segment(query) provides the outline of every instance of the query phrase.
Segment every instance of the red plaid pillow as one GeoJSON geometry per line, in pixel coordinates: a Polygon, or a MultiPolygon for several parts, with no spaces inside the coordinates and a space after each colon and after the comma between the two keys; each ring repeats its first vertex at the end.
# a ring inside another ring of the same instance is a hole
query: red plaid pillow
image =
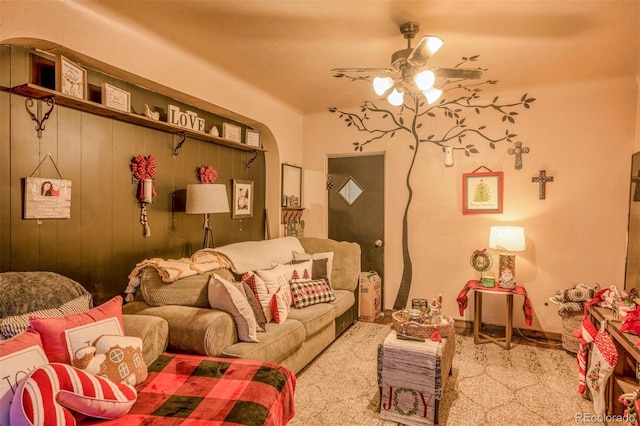
{"type": "Polygon", "coordinates": [[[294,307],[297,309],[316,304],[334,301],[336,297],[330,286],[324,278],[319,280],[291,280],[290,285],[293,302],[294,307]]]}

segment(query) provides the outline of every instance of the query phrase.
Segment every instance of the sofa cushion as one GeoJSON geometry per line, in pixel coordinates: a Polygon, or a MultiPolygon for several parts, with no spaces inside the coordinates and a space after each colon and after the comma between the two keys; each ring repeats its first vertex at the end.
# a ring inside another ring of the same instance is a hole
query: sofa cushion
{"type": "Polygon", "coordinates": [[[156,316],[144,315],[137,315],[123,314],[123,320],[125,331],[125,335],[139,337],[143,343],[143,358],[147,367],[167,349],[169,328],[168,323],[165,319],[156,316]]]}
{"type": "Polygon", "coordinates": [[[355,296],[353,292],[346,290],[334,290],[334,292],[336,299],[329,303],[334,307],[335,311],[335,316],[338,317],[344,313],[352,307],[355,303],[355,296]]]}
{"type": "MultiPolygon", "coordinates": [[[[145,268],[141,277],[140,288],[144,301],[151,306],[178,305],[197,307],[204,308],[209,308],[209,302],[207,292],[209,278],[209,274],[202,274],[194,275],[179,279],[170,283],[163,282],[161,277],[157,270],[153,268],[145,268]]],[[[228,281],[233,281],[233,274],[226,268],[220,268],[212,271],[228,281]]]]}
{"type": "Polygon", "coordinates": [[[313,305],[300,309],[292,309],[288,318],[301,322],[304,326],[307,339],[312,336],[332,322],[336,316],[334,306],[329,303],[323,303],[319,304],[313,305]]]}
{"type": "Polygon", "coordinates": [[[361,271],[361,248],[357,243],[320,238],[304,237],[299,240],[306,253],[333,252],[334,256],[332,268],[331,283],[333,290],[337,289],[355,291],[358,284],[359,275],[361,271]]]}
{"type": "Polygon", "coordinates": [[[254,359],[269,362],[277,363],[299,348],[306,339],[305,329],[301,322],[290,319],[281,324],[270,323],[266,324],[266,332],[260,334],[260,343],[254,343],[240,342],[227,347],[222,353],[223,356],[238,358],[254,359]]]}
{"type": "Polygon", "coordinates": [[[295,262],[307,260],[313,260],[313,268],[312,279],[318,279],[325,278],[330,285],[331,283],[331,278],[332,274],[334,253],[332,252],[307,253],[294,251],[292,254],[295,262]],[[321,270],[323,264],[325,268],[324,272],[321,270]]]}

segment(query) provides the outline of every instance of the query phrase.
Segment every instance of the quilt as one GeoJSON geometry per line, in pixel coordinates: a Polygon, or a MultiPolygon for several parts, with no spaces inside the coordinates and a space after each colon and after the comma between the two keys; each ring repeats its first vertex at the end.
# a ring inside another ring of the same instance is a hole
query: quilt
{"type": "Polygon", "coordinates": [[[126,416],[110,421],[88,418],[78,421],[79,425],[123,426],[152,425],[167,426],[180,425],[259,426],[263,425],[274,426],[285,425],[295,414],[294,399],[296,378],[292,371],[280,365],[245,359],[217,358],[194,355],[179,355],[164,353],[150,366],[148,379],[136,386],[139,398],[126,416]]]}

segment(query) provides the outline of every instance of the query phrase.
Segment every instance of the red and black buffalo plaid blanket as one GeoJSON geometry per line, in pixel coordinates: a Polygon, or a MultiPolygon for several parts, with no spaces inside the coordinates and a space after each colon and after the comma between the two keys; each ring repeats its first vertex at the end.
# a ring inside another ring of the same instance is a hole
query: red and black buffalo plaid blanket
{"type": "Polygon", "coordinates": [[[460,292],[456,299],[459,309],[460,316],[463,316],[468,303],[467,293],[472,290],[478,289],[485,290],[489,290],[493,292],[497,292],[510,293],[518,295],[523,295],[524,299],[523,304],[523,312],[525,317],[525,321],[527,325],[531,326],[533,321],[533,309],[525,288],[517,284],[514,289],[509,289],[498,287],[487,288],[483,286],[481,282],[474,280],[470,280],[465,285],[460,292]]]}
{"type": "Polygon", "coordinates": [[[85,425],[117,426],[158,425],[164,426],[181,425],[218,425],[222,426],[253,425],[257,426],[266,425],[276,426],[285,425],[295,415],[294,398],[296,378],[292,371],[280,365],[245,359],[217,358],[192,355],[177,355],[165,353],[150,366],[148,379],[136,386],[138,399],[128,414],[120,418],[109,421],[85,418],[78,424],[85,425]]]}

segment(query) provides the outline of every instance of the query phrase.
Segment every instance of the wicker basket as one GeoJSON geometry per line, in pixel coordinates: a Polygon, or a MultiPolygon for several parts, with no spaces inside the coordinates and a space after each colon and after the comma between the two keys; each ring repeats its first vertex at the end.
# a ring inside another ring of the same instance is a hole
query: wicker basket
{"type": "Polygon", "coordinates": [[[393,329],[398,332],[402,332],[409,335],[426,339],[430,338],[434,330],[437,329],[441,337],[445,338],[454,333],[454,323],[453,319],[445,315],[441,315],[442,320],[441,324],[420,324],[413,322],[405,322],[402,318],[402,311],[399,311],[392,313],[393,329]]]}
{"type": "Polygon", "coordinates": [[[579,349],[579,339],[573,335],[573,331],[581,328],[581,322],[583,315],[582,313],[576,313],[567,315],[562,319],[562,346],[567,352],[577,353],[579,349]]]}

